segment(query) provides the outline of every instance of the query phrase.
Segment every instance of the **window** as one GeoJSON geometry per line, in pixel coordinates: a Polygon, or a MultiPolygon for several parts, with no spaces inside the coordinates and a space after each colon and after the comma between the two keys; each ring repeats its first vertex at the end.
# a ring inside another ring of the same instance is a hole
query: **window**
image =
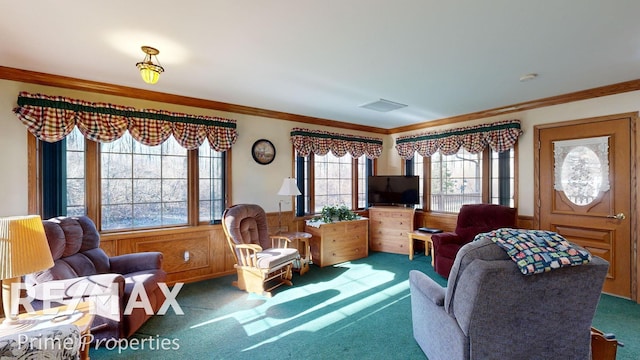
{"type": "Polygon", "coordinates": [[[425,163],[423,157],[417,154],[415,154],[413,158],[407,161],[405,165],[406,175],[413,176],[419,176],[419,204],[416,205],[417,208],[424,208],[424,167],[425,163]]]}
{"type": "Polygon", "coordinates": [[[296,158],[296,170],[299,188],[304,189],[303,194],[298,197],[297,216],[322,212],[322,208],[327,205],[345,205],[351,209],[367,207],[366,188],[367,176],[372,174],[373,161],[364,156],[354,160],[349,154],[338,158],[330,152],[325,155],[313,155],[296,158]]]}
{"type": "Polygon", "coordinates": [[[66,139],[66,190],[66,214],[69,216],[80,216],[86,214],[85,205],[85,154],[84,150],[85,146],[85,140],[83,136],[76,127],[66,139]]]}
{"type": "Polygon", "coordinates": [[[441,155],[439,151],[431,156],[431,176],[430,180],[431,186],[431,210],[445,212],[457,212],[463,204],[482,203],[482,153],[474,154],[469,153],[462,148],[457,154],[449,155],[441,155]]]}
{"type": "Polygon", "coordinates": [[[513,149],[500,153],[489,150],[476,154],[472,154],[463,149],[452,155],[441,155],[439,151],[426,159],[417,154],[405,163],[405,174],[410,175],[418,175],[420,179],[420,187],[421,207],[432,211],[445,212],[458,212],[461,205],[486,202],[515,207],[515,150],[513,149]],[[424,194],[424,183],[426,179],[428,194],[424,194]],[[424,202],[425,198],[429,199],[427,207],[424,202]],[[484,186],[485,182],[491,186],[484,186]]]}
{"type": "Polygon", "coordinates": [[[322,207],[329,205],[343,204],[353,209],[352,198],[352,158],[345,156],[338,158],[330,152],[323,156],[316,155],[314,161],[315,170],[314,185],[314,192],[315,196],[314,200],[314,213],[321,212],[322,207]]]}
{"type": "Polygon", "coordinates": [[[372,167],[370,162],[373,162],[365,157],[367,156],[362,156],[357,159],[357,185],[358,193],[357,197],[358,201],[358,208],[362,209],[368,207],[367,200],[367,184],[368,176],[372,175],[372,167]]]}
{"type": "Polygon", "coordinates": [[[226,193],[225,186],[225,176],[226,158],[223,152],[218,152],[213,150],[206,141],[200,146],[198,153],[199,157],[199,220],[202,222],[220,221],[222,218],[222,214],[226,208],[224,194],[226,193]]]}
{"type": "Polygon", "coordinates": [[[513,207],[515,207],[515,169],[514,171],[515,161],[514,149],[513,149],[499,153],[490,150],[491,158],[490,175],[491,179],[490,196],[491,203],[513,207]]]}
{"type": "Polygon", "coordinates": [[[187,173],[187,150],[182,147],[171,137],[159,146],[146,146],[134,140],[127,131],[121,138],[110,143],[101,144],[100,158],[101,170],[101,198],[102,230],[110,230],[157,227],[167,225],[183,225],[188,223],[187,192],[188,188],[187,173]]]}
{"type": "MultiPolygon", "coordinates": [[[[215,152],[205,140],[198,150],[188,151],[182,147],[171,137],[159,146],[147,146],[135,141],[127,132],[119,139],[110,143],[98,143],[85,140],[77,128],[69,136],[57,143],[64,148],[60,165],[50,166],[53,162],[43,155],[43,178],[47,178],[47,173],[55,174],[66,167],[64,174],[55,181],[64,185],[60,187],[66,201],[66,206],[48,214],[48,218],[59,215],[75,216],[89,214],[89,209],[99,209],[100,230],[124,230],[215,222],[220,220],[225,207],[226,152],[215,152]],[[198,191],[198,204],[189,204],[189,191],[198,191]],[[190,207],[193,207],[194,220],[189,219],[190,207]],[[89,178],[96,178],[95,184],[87,183],[89,178]],[[190,171],[189,167],[192,162],[197,169],[190,171]],[[95,169],[96,174],[89,174],[88,169],[95,169]]],[[[56,201],[45,188],[43,196],[43,206],[56,201]]],[[[47,146],[42,146],[43,153],[47,152],[47,146]]],[[[97,210],[93,215],[98,216],[97,210]]]]}

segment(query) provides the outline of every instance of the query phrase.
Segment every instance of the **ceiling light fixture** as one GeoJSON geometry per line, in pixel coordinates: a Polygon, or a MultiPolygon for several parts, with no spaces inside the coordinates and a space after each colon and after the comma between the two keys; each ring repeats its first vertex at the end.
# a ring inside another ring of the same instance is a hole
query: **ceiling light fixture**
{"type": "Polygon", "coordinates": [[[142,62],[135,63],[137,67],[140,71],[141,76],[144,81],[149,84],[154,84],[158,82],[161,73],[164,72],[164,68],[160,64],[157,58],[159,51],[152,47],[146,46],[142,46],[141,49],[146,54],[142,62]],[[153,63],[152,58],[153,56],[157,63],[157,65],[153,63]]]}

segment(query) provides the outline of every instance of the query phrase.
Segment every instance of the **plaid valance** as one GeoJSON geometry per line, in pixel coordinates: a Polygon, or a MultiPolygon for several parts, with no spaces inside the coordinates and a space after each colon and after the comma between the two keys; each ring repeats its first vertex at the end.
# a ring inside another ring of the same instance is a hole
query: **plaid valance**
{"type": "Polygon", "coordinates": [[[417,151],[421,156],[427,157],[432,155],[439,150],[442,155],[451,155],[457,153],[461,146],[470,153],[477,153],[481,152],[489,145],[493,151],[502,152],[508,150],[513,147],[522,133],[519,120],[508,120],[490,124],[486,124],[468,127],[452,129],[444,131],[405,136],[397,138],[395,146],[401,158],[405,159],[411,159],[417,151]]]}
{"type": "Polygon", "coordinates": [[[347,152],[354,158],[358,158],[364,154],[371,159],[378,158],[382,152],[382,139],[376,138],[352,135],[334,133],[318,130],[312,130],[300,128],[293,128],[291,132],[291,140],[298,155],[304,157],[312,153],[318,155],[325,155],[330,151],[337,157],[343,157],[347,152]]]}
{"type": "Polygon", "coordinates": [[[134,139],[145,145],[154,146],[163,143],[172,134],[180,145],[189,150],[197,149],[204,141],[205,137],[209,141],[211,148],[217,151],[226,151],[237,141],[236,121],[217,117],[199,116],[149,109],[141,109],[105,103],[96,103],[63,97],[20,92],[18,98],[18,106],[13,110],[31,133],[41,140],[49,142],[56,142],[66,137],[76,126],[87,139],[99,142],[110,142],[119,138],[128,130],[134,139]]]}

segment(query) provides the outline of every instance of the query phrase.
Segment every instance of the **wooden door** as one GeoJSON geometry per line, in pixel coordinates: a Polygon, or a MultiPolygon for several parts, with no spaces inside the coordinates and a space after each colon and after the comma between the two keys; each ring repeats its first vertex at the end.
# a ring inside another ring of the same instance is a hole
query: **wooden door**
{"type": "Polygon", "coordinates": [[[586,248],[592,253],[609,261],[610,266],[604,286],[604,292],[628,298],[632,296],[631,228],[633,220],[631,196],[632,182],[632,125],[635,118],[628,114],[535,127],[536,142],[539,146],[536,164],[536,192],[538,204],[534,220],[540,229],[555,231],[569,240],[586,248]]]}

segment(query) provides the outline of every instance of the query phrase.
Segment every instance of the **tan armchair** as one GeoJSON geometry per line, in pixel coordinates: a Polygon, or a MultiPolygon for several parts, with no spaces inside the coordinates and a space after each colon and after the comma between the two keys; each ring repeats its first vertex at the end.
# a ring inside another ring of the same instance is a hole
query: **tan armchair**
{"type": "Polygon", "coordinates": [[[222,225],[230,247],[236,261],[235,267],[237,271],[238,279],[232,284],[242,290],[270,296],[272,290],[283,284],[291,286],[292,270],[294,261],[299,258],[298,249],[288,248],[290,241],[286,236],[269,236],[266,215],[264,211],[260,206],[252,204],[239,204],[226,209],[223,215],[222,225]]]}

